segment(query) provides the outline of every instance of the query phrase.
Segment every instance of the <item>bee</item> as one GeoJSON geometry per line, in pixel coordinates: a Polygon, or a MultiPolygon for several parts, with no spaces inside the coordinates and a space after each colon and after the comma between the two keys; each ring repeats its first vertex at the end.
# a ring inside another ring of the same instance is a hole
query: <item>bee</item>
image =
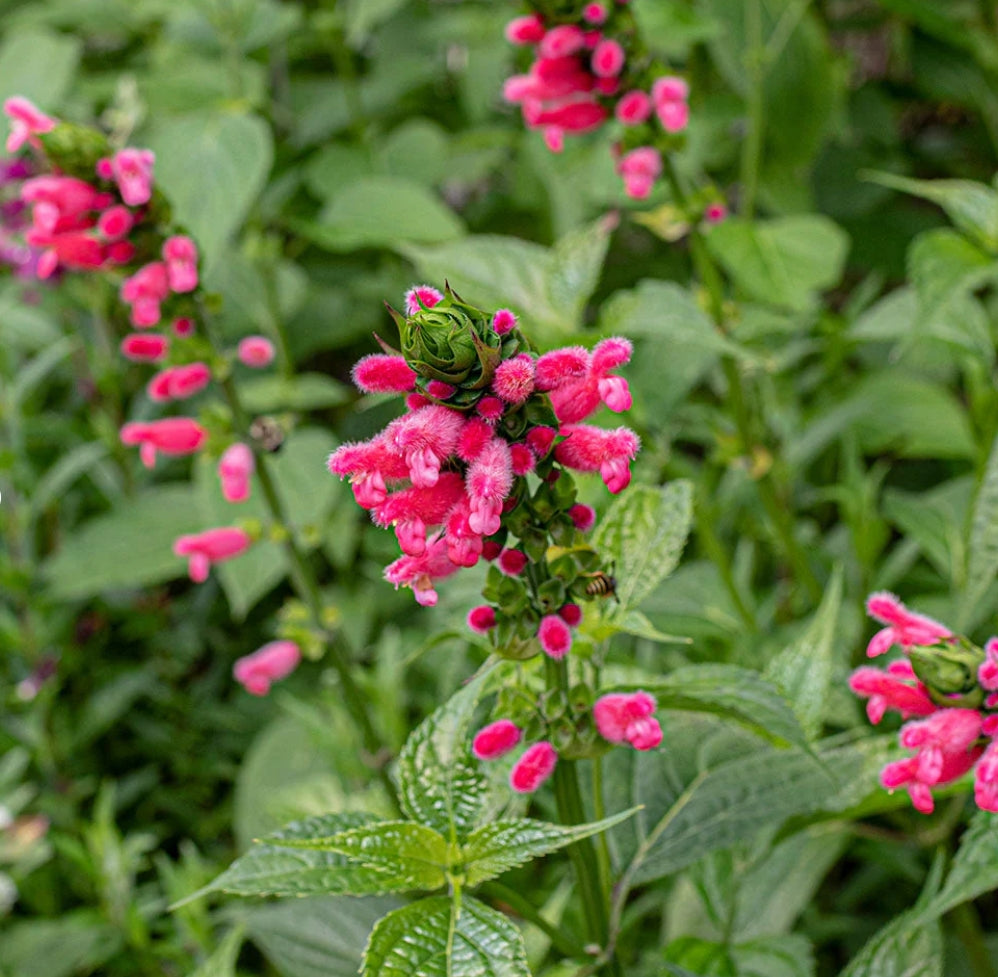
{"type": "Polygon", "coordinates": [[[259,446],[268,452],[272,453],[279,450],[285,440],[285,432],[282,426],[275,418],[268,416],[261,416],[254,419],[250,426],[250,435],[259,446]]]}
{"type": "Polygon", "coordinates": [[[598,571],[588,575],[590,579],[585,588],[584,592],[587,597],[612,597],[617,601],[616,586],[616,579],[613,575],[605,573],[601,571],[598,571]]]}

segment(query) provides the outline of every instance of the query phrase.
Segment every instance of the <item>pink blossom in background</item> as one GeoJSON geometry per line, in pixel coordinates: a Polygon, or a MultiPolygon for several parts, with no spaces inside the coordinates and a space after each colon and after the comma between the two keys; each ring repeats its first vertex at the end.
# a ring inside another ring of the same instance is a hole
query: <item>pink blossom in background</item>
{"type": "Polygon", "coordinates": [[[616,172],[622,177],[627,195],[634,199],[644,199],[650,194],[655,182],[661,174],[663,166],[661,156],[653,147],[643,146],[632,150],[619,159],[616,172]]]}
{"type": "Polygon", "coordinates": [[[708,205],[705,209],[704,214],[704,218],[707,223],[712,224],[720,223],[726,219],[728,215],[727,207],[722,202],[715,202],[708,205]]]}
{"type": "Polygon", "coordinates": [[[587,3],[583,9],[583,18],[586,22],[597,26],[603,24],[606,20],[608,15],[605,5],[594,1],[593,3],[587,3]]]}
{"type": "Polygon", "coordinates": [[[576,627],[581,623],[583,616],[583,610],[579,605],[572,603],[567,603],[558,610],[558,615],[571,627],[576,627]]]}
{"type": "Polygon", "coordinates": [[[917,679],[909,662],[899,661],[891,664],[886,672],[867,666],[856,669],[849,680],[850,690],[859,695],[868,697],[867,714],[872,724],[878,724],[887,710],[898,711],[904,720],[913,716],[927,716],[939,709],[929,697],[927,688],[917,679]]]}
{"type": "Polygon", "coordinates": [[[930,618],[909,611],[897,597],[887,592],[879,592],[871,595],[866,602],[867,612],[874,618],[887,626],[877,633],[870,641],[867,648],[867,657],[875,657],[886,652],[896,643],[906,650],[914,646],[930,646],[951,639],[953,635],[948,628],[930,618]]]}
{"type": "Polygon", "coordinates": [[[251,368],[263,368],[269,366],[274,360],[276,353],[273,343],[264,336],[254,335],[242,339],[239,343],[237,349],[237,356],[240,362],[251,368]]]}
{"type": "Polygon", "coordinates": [[[147,328],[157,325],[161,318],[161,304],[170,294],[167,266],[161,262],[152,262],[142,267],[123,282],[120,292],[121,300],[132,307],[131,323],[138,328],[147,328]]]}
{"type": "Polygon", "coordinates": [[[237,660],[233,667],[233,676],[251,695],[262,696],[267,695],[273,682],[283,679],[294,671],[301,661],[301,653],[298,645],[291,641],[282,640],[268,643],[253,653],[237,660]]]}
{"type": "Polygon", "coordinates": [[[3,111],[11,121],[11,130],[6,142],[7,153],[15,153],[27,142],[36,147],[41,145],[36,136],[51,132],[57,121],[42,112],[31,102],[22,96],[13,96],[3,102],[3,111]]]}
{"type": "Polygon", "coordinates": [[[662,731],[659,723],[653,716],[656,706],[655,698],[643,690],[632,693],[612,693],[602,696],[593,707],[594,720],[601,736],[613,743],[627,742],[640,752],[658,747],[662,739],[662,731]]]}
{"type": "Polygon", "coordinates": [[[633,90],[622,96],[617,103],[615,110],[615,115],[618,121],[627,126],[635,126],[646,122],[653,112],[653,103],[651,97],[642,90],[633,90]]]}
{"type": "Polygon", "coordinates": [[[522,730],[509,719],[500,719],[482,728],[473,738],[472,751],[477,758],[483,760],[491,760],[500,758],[508,753],[518,745],[522,738],[522,730]]]}
{"type": "Polygon", "coordinates": [[[189,398],[204,389],[211,382],[211,370],[205,363],[196,362],[186,365],[170,367],[153,376],[146,387],[149,398],[158,402],[189,398]]]}
{"type": "Polygon", "coordinates": [[[578,502],[569,509],[569,516],[578,530],[582,532],[587,532],[592,529],[595,523],[596,513],[592,507],[578,502]]]}
{"type": "Polygon", "coordinates": [[[591,60],[592,71],[598,78],[611,78],[619,75],[624,66],[626,56],[622,45],[614,39],[607,39],[599,42],[594,49],[591,60]]]}
{"type": "Polygon", "coordinates": [[[579,52],[585,45],[585,35],[582,29],[575,25],[563,24],[552,28],[546,32],[540,41],[539,51],[542,58],[551,59],[565,58],[579,52]]]}
{"type": "Polygon", "coordinates": [[[175,335],[181,338],[185,338],[193,334],[195,329],[193,320],[187,317],[181,317],[174,320],[172,324],[172,328],[175,335]]]}
{"type": "Polygon", "coordinates": [[[191,580],[197,583],[206,581],[211,566],[216,563],[239,556],[247,550],[252,542],[251,536],[239,527],[220,527],[206,530],[200,533],[182,536],[175,541],[173,551],[175,555],[188,558],[188,570],[191,580]]]}
{"type": "Polygon", "coordinates": [[[468,614],[466,620],[469,628],[477,633],[484,634],[496,626],[496,616],[494,608],[489,605],[481,605],[471,609],[468,614]]]}
{"type": "Polygon", "coordinates": [[[506,576],[519,576],[530,562],[527,556],[522,550],[508,548],[502,550],[498,557],[498,567],[506,576]]]}
{"type": "MultiPolygon", "coordinates": [[[[125,204],[132,207],[147,204],[151,198],[152,190],[152,173],[155,160],[154,152],[147,149],[126,148],[119,151],[110,159],[110,173],[118,186],[121,197],[125,204]]],[[[106,165],[97,171],[99,175],[108,172],[106,165]]]]}
{"type": "Polygon", "coordinates": [[[543,21],[538,15],[532,14],[515,18],[506,25],[505,36],[509,42],[518,45],[535,44],[542,40],[546,32],[543,21]]]}
{"type": "Polygon", "coordinates": [[[122,238],[128,234],[134,224],[134,220],[131,211],[126,207],[118,205],[109,208],[100,215],[97,224],[98,230],[109,240],[114,240],[122,238]]]}
{"type": "Polygon", "coordinates": [[[125,358],[138,362],[156,362],[162,360],[169,348],[169,341],[166,337],[156,334],[133,333],[124,337],[120,345],[120,351],[125,358]]]}
{"type": "Polygon", "coordinates": [[[124,445],[140,445],[140,456],[144,466],[154,467],[158,451],[167,455],[185,455],[193,453],[200,449],[207,437],[207,431],[199,424],[191,418],[180,417],[148,422],[128,422],[121,428],[120,437],[124,445]]]}
{"type": "Polygon", "coordinates": [[[553,773],[557,762],[557,753],[549,741],[541,741],[528,748],[515,764],[510,775],[510,784],[513,790],[519,793],[532,793],[541,787],[553,773]]]}
{"type": "Polygon", "coordinates": [[[537,634],[542,649],[548,656],[557,660],[563,658],[571,648],[572,642],[572,636],[570,628],[563,618],[556,615],[547,615],[541,619],[537,634]]]}
{"type": "Polygon", "coordinates": [[[255,461],[252,450],[245,444],[238,442],[226,449],[219,461],[217,469],[220,480],[223,497],[230,503],[239,503],[249,499],[250,479],[255,470],[255,461]]]}
{"type": "Polygon", "coordinates": [[[165,241],[162,250],[162,256],[166,265],[170,290],[176,293],[187,293],[193,291],[198,285],[198,253],[195,243],[187,236],[172,236],[165,241]]]}

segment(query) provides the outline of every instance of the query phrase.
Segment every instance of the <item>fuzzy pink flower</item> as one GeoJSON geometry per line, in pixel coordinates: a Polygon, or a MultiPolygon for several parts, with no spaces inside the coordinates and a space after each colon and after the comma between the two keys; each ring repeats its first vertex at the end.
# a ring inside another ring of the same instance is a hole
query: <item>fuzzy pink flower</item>
{"type": "Polygon", "coordinates": [[[466,462],[470,462],[477,458],[486,445],[492,440],[494,433],[490,424],[484,418],[472,416],[467,420],[461,430],[457,447],[456,453],[460,459],[466,462]]]}
{"type": "Polygon", "coordinates": [[[548,426],[540,425],[530,429],[526,434],[526,443],[539,459],[546,457],[550,451],[558,434],[556,430],[548,426]]]}
{"type": "Polygon", "coordinates": [[[591,506],[581,503],[576,503],[568,510],[568,514],[576,528],[581,532],[587,532],[591,530],[595,524],[596,512],[591,506]]]}
{"type": "Polygon", "coordinates": [[[519,793],[532,793],[539,789],[553,773],[557,760],[557,753],[549,741],[541,741],[528,748],[515,764],[510,775],[510,784],[513,790],[519,793]]]}
{"type": "Polygon", "coordinates": [[[489,605],[482,605],[472,608],[469,612],[466,620],[469,628],[479,634],[484,634],[496,626],[496,616],[494,608],[489,605]]]}
{"type": "Polygon", "coordinates": [[[275,348],[273,343],[265,337],[257,335],[242,338],[237,347],[237,359],[246,366],[253,368],[264,368],[270,365],[275,357],[275,348]]]}
{"type": "Polygon", "coordinates": [[[413,389],[417,376],[402,356],[383,354],[371,354],[359,360],[352,369],[352,377],[355,384],[363,393],[404,393],[413,389]]]}
{"type": "Polygon", "coordinates": [[[456,390],[454,386],[438,379],[432,379],[426,385],[426,391],[429,396],[441,401],[449,399],[453,395],[456,390]]]}
{"type": "Polygon", "coordinates": [[[499,397],[485,396],[480,398],[476,406],[476,410],[479,415],[491,425],[496,425],[502,417],[505,410],[505,405],[499,397]]]}
{"type": "Polygon", "coordinates": [[[998,742],[992,741],[987,747],[977,766],[975,773],[975,802],[981,810],[998,813],[998,742]]]}
{"type": "Polygon", "coordinates": [[[516,405],[524,403],[534,390],[534,360],[529,354],[524,353],[504,361],[496,368],[491,386],[495,394],[508,403],[516,405]]]}
{"type": "Polygon", "coordinates": [[[599,471],[610,492],[616,494],[624,490],[630,482],[630,462],[635,457],[640,446],[640,441],[634,432],[624,427],[609,430],[583,425],[563,425],[562,432],[567,437],[555,448],[555,457],[561,464],[578,471],[599,471]]]}
{"type": "Polygon", "coordinates": [[[422,606],[434,606],[438,600],[438,595],[434,587],[435,581],[448,576],[458,571],[460,567],[451,561],[447,553],[446,539],[441,538],[428,541],[424,554],[417,556],[402,556],[387,567],[384,572],[385,579],[396,586],[396,590],[400,585],[410,587],[417,602],[422,606]]]}
{"type": "Polygon", "coordinates": [[[156,334],[148,334],[135,333],[125,336],[120,345],[120,352],[128,359],[138,362],[157,362],[163,359],[168,351],[169,341],[166,337],[156,334]]]}
{"type": "Polygon", "coordinates": [[[268,643],[253,653],[237,660],[233,667],[233,677],[252,695],[263,696],[269,693],[272,682],[285,678],[295,670],[301,661],[301,653],[298,645],[291,641],[283,640],[268,643]]]}
{"type": "Polygon", "coordinates": [[[436,484],[442,462],[455,452],[464,423],[463,414],[439,405],[429,405],[406,415],[391,422],[385,432],[392,445],[405,459],[413,485],[417,487],[428,487],[436,484]]]}
{"type": "Polygon", "coordinates": [[[539,51],[542,58],[561,58],[575,54],[585,46],[585,35],[582,29],[572,24],[564,24],[554,27],[546,32],[540,43],[539,51]]]}
{"type": "Polygon", "coordinates": [[[469,523],[472,530],[485,536],[498,532],[503,503],[512,488],[513,477],[511,453],[508,444],[502,438],[493,438],[469,466],[466,477],[466,486],[471,505],[469,523]]]}
{"type": "Polygon", "coordinates": [[[154,153],[147,149],[126,148],[117,152],[110,160],[110,170],[117,185],[123,201],[129,206],[138,206],[148,203],[151,198],[152,188],[152,172],[155,159],[154,153]]]}
{"type": "Polygon", "coordinates": [[[623,179],[627,195],[634,199],[643,199],[649,196],[655,182],[662,173],[663,164],[659,152],[651,146],[642,146],[632,150],[621,157],[617,164],[617,172],[623,179]]]}
{"type": "Polygon", "coordinates": [[[558,615],[571,627],[577,627],[581,622],[583,615],[582,609],[579,605],[572,603],[567,603],[558,610],[558,615]]]}
{"type": "Polygon", "coordinates": [[[929,716],[938,709],[929,697],[927,688],[917,679],[909,662],[899,661],[891,664],[885,672],[868,666],[856,669],[849,680],[850,689],[858,695],[868,697],[867,714],[872,724],[878,724],[888,709],[898,711],[904,719],[914,716],[929,716]]]}
{"type": "Polygon", "coordinates": [[[649,95],[642,90],[632,90],[620,97],[615,108],[615,115],[618,121],[627,126],[634,126],[644,123],[650,116],[653,110],[653,104],[649,95]]]}
{"type": "Polygon", "coordinates": [[[147,385],[147,394],[153,401],[162,402],[178,399],[187,399],[204,389],[211,380],[211,369],[204,363],[196,362],[190,364],[167,368],[153,377],[147,385]]]}
{"type": "Polygon", "coordinates": [[[592,54],[591,65],[593,72],[598,78],[615,78],[623,69],[626,57],[623,47],[618,41],[611,39],[604,39],[597,44],[592,54]]]}
{"type": "Polygon", "coordinates": [[[162,250],[162,256],[166,264],[170,289],[176,293],[187,293],[194,290],[198,283],[198,252],[195,243],[188,236],[176,235],[165,240],[162,250]]]}
{"type": "Polygon", "coordinates": [[[188,558],[188,569],[191,580],[197,583],[204,582],[207,578],[211,565],[240,555],[248,549],[252,542],[251,537],[243,530],[237,527],[220,527],[207,530],[197,534],[181,536],[174,544],[173,551],[175,555],[188,558]]]}
{"type": "Polygon", "coordinates": [[[102,213],[98,219],[97,226],[101,234],[108,240],[115,240],[125,237],[133,227],[134,219],[128,208],[121,205],[117,205],[109,208],[102,213]]]}
{"type": "Polygon", "coordinates": [[[513,577],[518,576],[521,574],[529,562],[527,555],[521,550],[510,548],[505,548],[499,553],[497,566],[503,574],[513,577]]]}
{"type": "Polygon", "coordinates": [[[161,304],[170,294],[167,266],[161,262],[152,262],[142,267],[123,282],[120,292],[121,300],[132,306],[131,323],[138,328],[148,328],[159,323],[161,316],[161,304]]]}
{"type": "Polygon", "coordinates": [[[657,747],[662,739],[662,731],[658,721],[652,717],[657,705],[654,697],[642,690],[632,693],[612,693],[602,696],[593,707],[594,719],[598,730],[603,737],[613,743],[629,742],[635,749],[643,751],[657,747]]]}
{"type": "Polygon", "coordinates": [[[544,38],[546,31],[543,21],[536,13],[515,18],[508,23],[505,28],[505,37],[511,43],[518,45],[536,44],[544,38]]]}
{"type": "Polygon", "coordinates": [[[484,727],[475,735],[472,745],[472,752],[479,760],[491,760],[500,758],[516,747],[522,739],[523,731],[508,719],[500,719],[484,727]]]}
{"type": "Polygon", "coordinates": [[[463,480],[459,474],[452,472],[441,472],[437,481],[431,486],[406,488],[391,494],[379,505],[372,510],[372,517],[377,524],[383,527],[394,526],[397,538],[403,552],[408,555],[419,556],[425,551],[427,528],[443,525],[454,507],[463,499],[465,489],[463,480]]]}
{"type": "Polygon", "coordinates": [[[867,599],[866,608],[869,615],[887,626],[873,636],[867,647],[867,657],[875,657],[888,651],[893,645],[898,644],[905,650],[915,646],[929,646],[952,639],[953,635],[948,628],[932,619],[909,611],[897,597],[887,592],[876,592],[867,599]]]}
{"type": "Polygon", "coordinates": [[[207,431],[193,419],[184,417],[177,417],[148,422],[128,422],[121,428],[120,437],[125,445],[140,445],[140,457],[144,465],[149,468],[154,467],[158,451],[168,455],[186,455],[196,452],[202,445],[207,437],[207,431]]]}
{"type": "Polygon", "coordinates": [[[583,18],[587,23],[598,26],[603,24],[606,20],[608,15],[606,8],[602,3],[595,2],[585,4],[582,14],[583,18]]]}
{"type": "Polygon", "coordinates": [[[229,446],[220,458],[217,469],[220,480],[223,497],[230,503],[240,503],[249,499],[250,479],[255,470],[255,459],[252,451],[247,445],[238,442],[229,446]]]}
{"type": "Polygon", "coordinates": [[[6,142],[7,153],[15,153],[27,142],[39,149],[41,144],[36,136],[53,131],[57,121],[42,112],[31,102],[22,96],[13,96],[3,102],[3,111],[11,121],[11,130],[6,142]]]}
{"type": "Polygon", "coordinates": [[[402,455],[393,446],[384,432],[370,441],[344,444],[331,454],[328,460],[328,470],[339,477],[350,476],[352,489],[356,500],[362,507],[369,509],[384,502],[387,496],[386,480],[400,480],[408,477],[409,469],[402,455]]]}
{"type": "Polygon", "coordinates": [[[511,466],[514,475],[522,477],[533,471],[536,466],[536,457],[531,449],[527,445],[516,443],[510,445],[511,466]]]}
{"type": "Polygon", "coordinates": [[[542,618],[537,632],[537,636],[543,650],[548,656],[556,660],[564,657],[570,649],[572,644],[572,634],[568,625],[560,616],[556,615],[547,615],[542,618]]]}
{"type": "Polygon", "coordinates": [[[415,315],[423,308],[432,308],[444,299],[444,295],[437,289],[425,284],[412,287],[406,292],[404,298],[406,311],[409,316],[415,315]]]}
{"type": "MultiPolygon", "coordinates": [[[[985,660],[980,666],[978,672],[978,680],[983,688],[989,692],[998,692],[998,638],[991,637],[984,646],[985,660]]],[[[995,708],[990,697],[986,704],[990,708],[995,708]]]]}
{"type": "Polygon", "coordinates": [[[505,335],[517,326],[517,318],[515,314],[508,309],[499,309],[494,314],[492,320],[492,327],[498,335],[505,335]]]}
{"type": "Polygon", "coordinates": [[[471,502],[465,495],[449,514],[445,529],[445,536],[448,556],[451,561],[461,567],[470,567],[476,564],[484,548],[483,536],[470,526],[471,502]]]}

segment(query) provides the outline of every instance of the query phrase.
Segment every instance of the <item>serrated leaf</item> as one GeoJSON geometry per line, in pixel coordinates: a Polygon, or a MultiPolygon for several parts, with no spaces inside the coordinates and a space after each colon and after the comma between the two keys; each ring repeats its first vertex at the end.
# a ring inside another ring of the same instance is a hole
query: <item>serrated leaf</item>
{"type": "Polygon", "coordinates": [[[378,922],[372,933],[365,952],[361,977],[477,977],[530,977],[522,938],[516,926],[505,917],[472,898],[464,898],[454,919],[452,898],[441,896],[415,902],[391,913],[378,922]]]}
{"type": "Polygon", "coordinates": [[[239,951],[244,939],[244,930],[240,924],[230,931],[211,955],[192,973],[190,977],[235,977],[235,966],[239,951]]]}
{"type": "Polygon", "coordinates": [[[565,826],[526,818],[495,822],[481,827],[471,834],[461,849],[466,871],[466,884],[471,887],[534,859],[558,850],[580,840],[601,832],[632,816],[639,809],[635,808],[599,821],[577,826],[565,826]]]}
{"type": "Polygon", "coordinates": [[[636,610],[626,610],[622,613],[615,612],[615,607],[598,608],[598,613],[587,614],[582,625],[583,632],[597,641],[607,640],[618,634],[625,634],[662,644],[690,644],[692,639],[686,637],[667,634],[656,628],[644,613],[636,610]]]}
{"type": "Polygon", "coordinates": [[[657,489],[637,485],[616,500],[600,524],[594,538],[593,545],[615,564],[616,588],[617,597],[625,608],[636,607],[677,565],[692,523],[693,492],[691,482],[679,480],[657,489]]]}
{"type": "Polygon", "coordinates": [[[827,586],[821,603],[806,631],[793,644],[771,660],[764,673],[765,677],[779,685],[791,704],[808,739],[815,739],[822,729],[828,693],[833,673],[836,626],[842,598],[842,570],[838,566],[827,586]]]}
{"type": "Polygon", "coordinates": [[[390,891],[435,890],[446,883],[446,870],[450,861],[447,841],[436,831],[423,825],[404,821],[389,821],[353,828],[330,835],[284,840],[290,847],[329,852],[336,852],[363,866],[377,869],[387,874],[395,887],[390,891]]]}
{"type": "Polygon", "coordinates": [[[907,262],[909,276],[917,291],[919,302],[919,317],[922,322],[930,322],[938,319],[950,302],[994,277],[998,268],[993,258],[958,233],[946,228],[926,231],[917,237],[908,250],[907,262]]]}
{"type": "Polygon", "coordinates": [[[926,920],[918,910],[900,915],[873,937],[841,973],[839,977],[943,977],[943,946],[939,924],[926,920]]]}
{"type": "Polygon", "coordinates": [[[998,815],[979,810],[973,817],[969,828],[961,838],[959,847],[942,889],[929,905],[929,911],[936,916],[940,916],[961,904],[998,888],[998,860],[995,855],[998,844],[998,815]]]}
{"type": "Polygon", "coordinates": [[[986,468],[974,501],[967,540],[967,557],[966,580],[961,594],[957,619],[958,629],[964,626],[973,608],[983,596],[998,572],[998,437],[993,444],[986,468]]]}

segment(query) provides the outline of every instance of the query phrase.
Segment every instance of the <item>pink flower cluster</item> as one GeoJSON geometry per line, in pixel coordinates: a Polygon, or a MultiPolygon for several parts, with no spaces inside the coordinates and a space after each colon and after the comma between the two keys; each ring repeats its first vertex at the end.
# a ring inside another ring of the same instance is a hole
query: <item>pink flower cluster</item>
{"type": "Polygon", "coordinates": [[[539,12],[516,18],[507,25],[506,36],[511,43],[532,48],[533,60],[527,72],[508,78],[503,90],[507,101],[519,105],[527,127],[541,130],[547,145],[554,152],[562,151],[565,134],[591,132],[614,118],[625,129],[622,144],[614,149],[617,168],[629,196],[640,199],[649,195],[663,168],[662,157],[654,144],[684,131],[689,121],[688,84],[681,78],[658,70],[636,46],[633,18],[625,2],[581,3],[574,12],[566,12],[557,23],[546,21],[539,12]]]}
{"type": "MultiPolygon", "coordinates": [[[[900,745],[915,754],[887,765],[881,773],[881,784],[890,791],[904,787],[917,811],[928,814],[935,808],[931,788],[952,782],[974,769],[976,803],[981,809],[998,813],[998,713],[988,711],[998,708],[998,639],[992,638],[981,653],[968,652],[968,660],[981,662],[976,671],[977,688],[959,694],[934,690],[916,674],[916,665],[905,658],[891,662],[885,671],[868,666],[857,669],[850,678],[851,690],[868,699],[867,712],[871,722],[878,724],[888,710],[897,711],[906,722],[900,733],[900,745]],[[979,702],[984,708],[970,706],[979,702]]],[[[869,641],[867,656],[878,657],[898,645],[906,654],[927,649],[929,662],[934,651],[955,649],[959,639],[942,623],[909,610],[897,597],[887,593],[875,593],[867,600],[867,612],[885,626],[869,641]]]]}
{"type": "Polygon", "coordinates": [[[253,653],[237,660],[233,667],[233,676],[251,695],[264,696],[268,694],[273,682],[284,678],[296,669],[301,660],[301,651],[296,643],[286,640],[279,640],[266,644],[253,653]]]}

